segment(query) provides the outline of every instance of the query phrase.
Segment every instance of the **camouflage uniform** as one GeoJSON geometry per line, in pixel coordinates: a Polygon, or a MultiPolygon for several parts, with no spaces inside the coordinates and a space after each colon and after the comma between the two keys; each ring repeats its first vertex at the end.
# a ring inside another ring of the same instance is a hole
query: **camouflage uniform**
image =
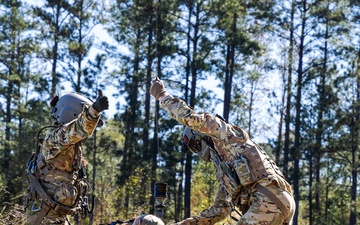
{"type": "Polygon", "coordinates": [[[164,225],[163,221],[159,218],[153,215],[147,214],[142,214],[136,218],[132,224],[133,225],[164,225]]]}
{"type": "MultiPolygon", "coordinates": [[[[80,190],[76,186],[75,180],[77,179],[79,169],[76,162],[84,160],[81,153],[81,148],[77,148],[76,145],[78,145],[92,134],[95,129],[100,118],[100,113],[95,110],[91,105],[84,105],[83,112],[79,115],[77,119],[65,124],[54,130],[46,137],[41,146],[42,153],[39,153],[39,157],[44,157],[47,166],[41,172],[45,175],[39,179],[41,185],[47,194],[55,201],[69,207],[76,207],[78,194],[80,190]]],[[[27,219],[26,225],[33,225],[38,213],[35,209],[41,207],[42,201],[30,187],[26,197],[25,203],[27,219]]],[[[66,215],[60,215],[51,209],[40,224],[46,225],[51,224],[68,224],[66,217],[66,215]]]]}
{"type": "MultiPolygon", "coordinates": [[[[175,119],[182,124],[207,135],[211,137],[216,151],[222,162],[227,162],[229,165],[241,155],[257,153],[258,157],[253,161],[249,161],[252,174],[244,177],[240,176],[240,184],[235,181],[230,169],[226,172],[217,171],[217,178],[221,184],[213,206],[201,212],[199,216],[187,219],[178,223],[186,225],[211,225],[221,221],[229,216],[230,210],[234,206],[239,206],[244,213],[238,221],[238,225],[248,224],[265,225],[290,224],[295,210],[295,203],[291,193],[292,193],[291,187],[275,164],[265,152],[250,139],[248,133],[239,127],[229,124],[217,117],[204,113],[195,113],[185,102],[166,93],[163,87],[155,93],[163,108],[175,119]],[[269,195],[275,196],[280,203],[275,204],[274,201],[269,199],[269,195]],[[258,165],[265,165],[262,172],[257,170],[258,165]],[[262,191],[265,188],[271,194],[262,191]],[[282,210],[278,207],[282,204],[282,210]]],[[[248,155],[250,159],[254,156],[248,155]]]]}

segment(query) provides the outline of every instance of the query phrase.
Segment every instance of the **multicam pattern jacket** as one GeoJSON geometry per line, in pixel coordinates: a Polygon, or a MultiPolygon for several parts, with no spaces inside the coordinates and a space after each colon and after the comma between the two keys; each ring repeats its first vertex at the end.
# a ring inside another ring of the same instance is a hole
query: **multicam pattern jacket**
{"type": "MultiPolygon", "coordinates": [[[[83,183],[77,179],[81,178],[78,172],[83,160],[80,145],[85,140],[93,133],[100,119],[100,113],[95,110],[89,105],[84,105],[83,111],[78,118],[51,131],[45,138],[41,145],[41,151],[37,157],[37,168],[35,174],[47,195],[58,203],[73,208],[77,208],[77,197],[83,194],[81,187],[83,183]]],[[[35,190],[31,185],[25,198],[26,215],[27,219],[26,225],[34,224],[37,219],[38,215],[37,209],[42,205],[42,200],[35,194],[35,190]]],[[[65,217],[54,211],[50,210],[40,224],[65,224],[65,217]]]]}
{"type": "MultiPolygon", "coordinates": [[[[45,189],[50,195],[56,191],[51,189],[59,188],[59,184],[72,185],[75,178],[73,173],[79,170],[77,161],[81,161],[83,160],[81,152],[75,152],[78,151],[75,146],[87,138],[93,133],[100,118],[99,113],[90,106],[85,105],[83,111],[78,118],[66,124],[61,126],[50,133],[43,142],[41,148],[46,164],[46,168],[42,169],[44,176],[40,178],[45,189]]],[[[70,207],[75,203],[76,196],[60,196],[55,196],[55,200],[70,207]]]]}
{"type": "Polygon", "coordinates": [[[241,185],[236,185],[232,180],[232,175],[227,174],[222,170],[220,175],[217,168],[217,178],[221,184],[213,206],[205,210],[198,216],[188,219],[189,224],[213,224],[226,218],[229,214],[229,202],[237,199],[241,194],[238,189],[246,186],[252,191],[250,187],[254,187],[254,184],[259,183],[265,186],[274,181],[282,189],[291,192],[291,186],[285,180],[281,172],[267,154],[250,139],[248,133],[244,130],[236,126],[230,124],[215,116],[205,113],[195,113],[192,108],[187,105],[183,100],[176,98],[168,94],[166,94],[159,98],[162,107],[168,112],[171,117],[175,119],[180,123],[194,130],[197,130],[211,137],[215,148],[222,162],[229,162],[229,164],[239,159],[239,156],[244,155],[251,159],[253,153],[258,155],[256,160],[249,161],[249,165],[256,169],[260,164],[264,169],[261,171],[255,171],[253,168],[252,175],[241,181],[241,185]]]}
{"type": "Polygon", "coordinates": [[[51,165],[56,169],[68,172],[73,172],[74,156],[74,145],[79,142],[89,137],[94,131],[99,120],[99,113],[90,106],[84,106],[83,113],[75,120],[71,121],[71,122],[60,127],[47,136],[43,143],[42,148],[42,152],[45,157],[46,162],[51,165]]]}

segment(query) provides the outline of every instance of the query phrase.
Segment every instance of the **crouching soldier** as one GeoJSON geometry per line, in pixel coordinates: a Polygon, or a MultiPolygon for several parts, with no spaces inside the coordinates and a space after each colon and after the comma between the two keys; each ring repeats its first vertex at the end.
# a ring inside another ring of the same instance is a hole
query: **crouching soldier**
{"type": "Polygon", "coordinates": [[[25,199],[27,225],[31,225],[68,224],[67,215],[73,215],[77,212],[83,210],[87,203],[87,198],[86,194],[88,186],[83,168],[86,162],[83,157],[81,146],[85,141],[93,132],[100,121],[100,113],[104,110],[108,109],[109,105],[108,99],[99,89],[99,95],[95,102],[79,94],[75,93],[66,94],[61,97],[56,97],[52,100],[51,105],[53,107],[52,116],[56,121],[54,127],[41,143],[39,143],[39,136],[42,130],[38,133],[36,150],[28,162],[28,172],[30,183],[25,199]]]}
{"type": "Polygon", "coordinates": [[[170,116],[186,127],[183,133],[183,143],[188,149],[197,154],[206,161],[212,162],[216,169],[216,177],[220,184],[218,192],[214,204],[210,208],[206,209],[197,216],[192,217],[178,223],[182,225],[212,225],[223,220],[229,216],[237,220],[237,225],[275,225],[290,224],[294,215],[295,205],[290,184],[285,179],[283,175],[273,160],[268,156],[264,150],[250,139],[248,133],[235,125],[228,123],[219,116],[214,116],[207,113],[197,113],[183,101],[170,95],[165,89],[164,84],[157,78],[153,83],[150,90],[150,94],[160,101],[161,106],[168,112],[170,116]],[[235,218],[231,213],[236,213],[239,218],[235,218]],[[235,207],[240,208],[242,212],[239,212],[235,207]]]}

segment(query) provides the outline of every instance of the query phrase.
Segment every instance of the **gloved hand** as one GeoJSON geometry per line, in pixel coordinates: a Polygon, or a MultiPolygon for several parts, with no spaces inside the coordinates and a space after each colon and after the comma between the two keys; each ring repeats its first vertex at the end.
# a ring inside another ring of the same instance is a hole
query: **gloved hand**
{"type": "MultiPolygon", "coordinates": [[[[179,222],[178,222],[174,224],[170,224],[172,225],[199,225],[198,222],[199,224],[199,220],[198,219],[194,217],[189,217],[191,218],[188,218],[179,222]]],[[[208,224],[210,224],[209,222],[208,224]]]]}
{"type": "Polygon", "coordinates": [[[98,97],[95,102],[94,102],[92,106],[93,106],[93,107],[96,111],[101,112],[108,109],[109,107],[109,102],[107,97],[102,95],[102,92],[99,88],[98,93],[98,97]]]}
{"type": "Polygon", "coordinates": [[[157,100],[166,93],[165,88],[165,87],[162,81],[157,77],[156,79],[152,81],[152,85],[150,89],[150,94],[156,98],[157,100]]]}

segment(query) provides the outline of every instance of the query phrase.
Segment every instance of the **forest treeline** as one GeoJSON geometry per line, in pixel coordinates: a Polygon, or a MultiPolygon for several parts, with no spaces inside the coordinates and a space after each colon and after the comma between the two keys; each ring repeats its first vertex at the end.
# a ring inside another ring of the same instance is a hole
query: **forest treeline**
{"type": "MultiPolygon", "coordinates": [[[[358,185],[360,154],[360,75],[359,71],[360,43],[360,1],[354,0],[262,0],[116,0],[99,1],[95,0],[1,0],[0,6],[0,224],[25,224],[24,210],[22,206],[28,185],[27,160],[35,149],[36,135],[39,129],[52,123],[50,101],[52,97],[67,90],[75,91],[95,100],[98,88],[113,95],[110,104],[117,107],[115,114],[105,114],[104,123],[84,145],[84,154],[89,164],[86,172],[96,195],[94,212],[86,219],[72,218],[73,224],[108,224],[113,221],[130,219],[142,212],[154,214],[154,182],[165,182],[169,185],[163,219],[167,225],[196,214],[211,204],[218,186],[213,165],[202,161],[190,152],[183,152],[181,145],[181,133],[184,127],[169,117],[149,95],[151,80],[157,76],[162,79],[170,93],[188,102],[195,110],[213,113],[221,106],[221,114],[226,120],[247,130],[252,138],[256,139],[275,160],[292,186],[297,206],[294,224],[324,225],[339,224],[356,225],[360,218],[358,185]],[[215,82],[221,90],[220,95],[210,87],[215,82]]],[[[235,223],[229,219],[224,223],[235,223]]]]}

